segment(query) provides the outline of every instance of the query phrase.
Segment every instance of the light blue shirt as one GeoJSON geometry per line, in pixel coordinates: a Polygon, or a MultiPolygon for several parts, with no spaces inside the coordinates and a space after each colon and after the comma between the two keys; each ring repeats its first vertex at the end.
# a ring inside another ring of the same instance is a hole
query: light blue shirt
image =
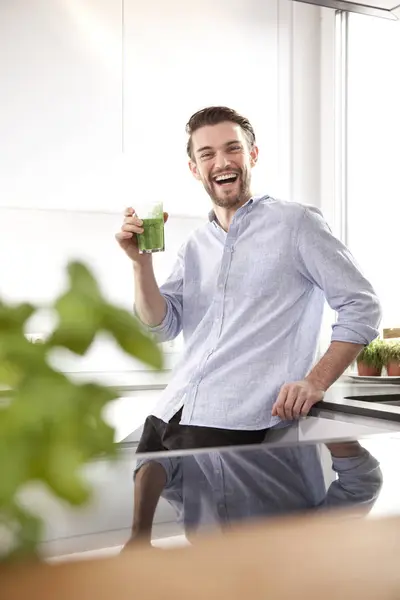
{"type": "MultiPolygon", "coordinates": [[[[363,514],[371,509],[379,494],[383,480],[378,461],[365,449],[361,455],[349,458],[332,458],[332,467],[339,477],[326,489],[317,445],[299,446],[266,449],[259,445],[256,449],[216,451],[170,458],[153,456],[150,460],[162,465],[166,474],[166,484],[162,495],[175,509],[178,521],[184,525],[187,532],[213,527],[224,526],[250,519],[257,519],[305,511],[354,507],[363,514]]],[[[139,460],[137,468],[149,460],[139,460]]]]}
{"type": "Polygon", "coordinates": [[[332,340],[367,345],[377,336],[381,313],[379,302],[370,284],[361,273],[349,251],[331,232],[318,209],[291,202],[285,202],[265,196],[252,198],[236,212],[228,232],[224,231],[214,219],[192,233],[181,249],[172,274],[160,289],[167,303],[166,317],[159,326],[151,329],[159,342],[174,339],[182,330],[184,339],[183,355],[153,414],[166,422],[183,406],[181,424],[256,431],[279,424],[280,418],[271,416],[272,407],[284,382],[302,380],[313,366],[320,332],[325,298],[339,316],[333,327],[332,340]]]}

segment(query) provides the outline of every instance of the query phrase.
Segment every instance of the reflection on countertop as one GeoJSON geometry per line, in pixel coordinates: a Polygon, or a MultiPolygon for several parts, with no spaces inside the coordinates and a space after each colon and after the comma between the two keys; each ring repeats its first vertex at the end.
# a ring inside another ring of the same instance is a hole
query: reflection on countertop
{"type": "MultiPolygon", "coordinates": [[[[256,518],[261,519],[307,510],[318,511],[352,504],[356,516],[369,513],[373,515],[399,514],[399,473],[397,467],[397,458],[400,442],[389,434],[358,439],[362,447],[369,451],[370,455],[363,453],[354,458],[334,458],[323,440],[318,446],[311,444],[293,444],[282,447],[263,445],[249,448],[221,449],[151,455],[146,459],[164,460],[171,474],[165,496],[160,500],[154,520],[153,537],[166,542],[183,534],[183,530],[196,528],[207,531],[256,518]],[[319,451],[325,484],[318,461],[319,451]],[[381,475],[376,461],[380,462],[383,480],[381,475]],[[186,493],[180,494],[181,484],[186,493]]],[[[48,556],[98,550],[112,552],[128,540],[132,516],[133,476],[137,458],[134,447],[121,447],[116,460],[99,459],[88,464],[84,471],[85,480],[93,489],[93,495],[88,505],[81,508],[71,508],[51,497],[45,490],[30,490],[25,498],[32,510],[44,515],[46,524],[42,550],[48,556]]]]}

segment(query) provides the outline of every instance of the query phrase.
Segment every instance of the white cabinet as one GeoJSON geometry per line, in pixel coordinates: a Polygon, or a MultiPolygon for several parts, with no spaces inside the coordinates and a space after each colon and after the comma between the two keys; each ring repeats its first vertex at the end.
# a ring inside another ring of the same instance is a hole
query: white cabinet
{"type": "Polygon", "coordinates": [[[205,216],[209,208],[209,200],[201,185],[192,178],[187,165],[185,124],[192,113],[207,105],[226,104],[248,116],[254,126],[261,153],[254,175],[256,192],[274,191],[278,170],[279,99],[278,88],[278,3],[260,0],[250,3],[246,0],[204,0],[200,4],[183,0],[150,0],[146,3],[135,0],[1,0],[0,5],[0,63],[1,85],[0,136],[0,207],[119,212],[137,196],[158,195],[172,215],[205,216]]]}
{"type": "Polygon", "coordinates": [[[1,84],[0,137],[0,207],[68,209],[77,210],[113,210],[113,203],[118,201],[113,192],[113,170],[121,153],[122,135],[122,0],[69,0],[62,2],[51,0],[1,0],[0,5],[0,62],[1,84]]]}
{"type": "Polygon", "coordinates": [[[157,195],[162,198],[168,211],[173,214],[204,216],[209,209],[209,200],[201,185],[192,178],[187,165],[185,124],[193,112],[208,105],[227,105],[246,115],[253,124],[261,150],[259,163],[253,174],[257,191],[265,192],[269,190],[277,173],[278,121],[278,16],[277,3],[258,0],[250,3],[246,0],[204,0],[200,2],[189,2],[185,0],[149,0],[145,2],[125,0],[124,71],[124,135],[126,155],[132,167],[136,193],[157,195]]]}

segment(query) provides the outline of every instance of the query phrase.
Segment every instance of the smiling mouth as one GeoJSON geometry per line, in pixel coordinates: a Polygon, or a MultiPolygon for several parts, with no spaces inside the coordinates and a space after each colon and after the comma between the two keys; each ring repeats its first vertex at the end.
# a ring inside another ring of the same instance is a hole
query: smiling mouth
{"type": "Polygon", "coordinates": [[[220,175],[214,178],[213,181],[217,184],[222,187],[231,184],[235,183],[238,178],[238,174],[234,173],[225,173],[227,174],[220,175]]]}

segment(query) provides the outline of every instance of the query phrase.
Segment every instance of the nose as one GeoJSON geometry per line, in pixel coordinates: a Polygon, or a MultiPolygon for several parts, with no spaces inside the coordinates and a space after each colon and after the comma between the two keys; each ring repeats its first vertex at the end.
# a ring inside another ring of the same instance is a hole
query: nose
{"type": "Polygon", "coordinates": [[[230,162],[228,158],[225,154],[224,152],[219,152],[216,154],[215,163],[215,168],[219,170],[223,170],[224,169],[230,165],[230,162]]]}

